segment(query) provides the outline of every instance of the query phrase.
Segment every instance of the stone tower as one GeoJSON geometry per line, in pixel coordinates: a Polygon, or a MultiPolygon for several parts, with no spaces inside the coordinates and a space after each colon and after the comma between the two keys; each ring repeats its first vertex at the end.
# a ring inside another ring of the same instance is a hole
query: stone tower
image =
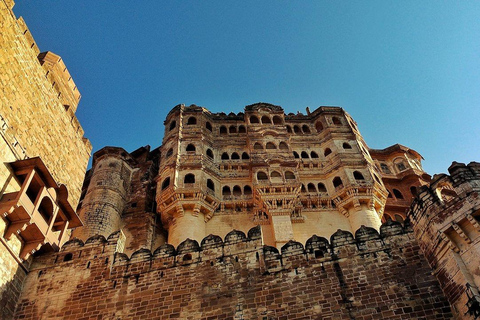
{"type": "Polygon", "coordinates": [[[74,231],[73,236],[83,240],[95,235],[102,235],[106,237],[116,231],[122,229],[122,213],[126,205],[128,192],[130,187],[132,171],[133,169],[131,165],[133,161],[127,152],[121,148],[107,147],[95,153],[93,163],[92,170],[96,174],[92,174],[88,187],[78,211],[80,218],[84,221],[85,227],[74,231]]]}
{"type": "Polygon", "coordinates": [[[469,314],[477,319],[480,315],[480,297],[479,293],[480,279],[480,203],[479,199],[480,185],[480,163],[473,162],[467,165],[454,162],[449,169],[450,176],[443,174],[434,176],[429,187],[421,187],[411,207],[409,214],[416,238],[437,278],[458,319],[463,319],[469,314]]]}
{"type": "Polygon", "coordinates": [[[150,146],[146,146],[129,153],[122,148],[114,147],[106,147],[96,152],[93,157],[93,164],[86,176],[79,205],[77,209],[80,218],[84,221],[85,227],[77,229],[73,232],[73,237],[84,240],[97,235],[108,237],[111,233],[122,230],[126,237],[125,252],[129,253],[142,248],[152,248],[165,242],[165,237],[161,229],[160,220],[155,211],[155,180],[158,170],[158,149],[150,150],[150,146]]]}
{"type": "Polygon", "coordinates": [[[205,115],[208,111],[202,108],[194,106],[187,108],[180,104],[170,111],[165,122],[165,133],[161,150],[160,169],[158,177],[157,194],[157,204],[162,213],[161,217],[163,225],[168,231],[168,242],[172,244],[177,245],[187,238],[202,239],[206,233],[206,224],[212,217],[220,202],[219,196],[220,192],[220,179],[218,169],[214,161],[213,146],[217,143],[212,131],[212,124],[205,115]]]}

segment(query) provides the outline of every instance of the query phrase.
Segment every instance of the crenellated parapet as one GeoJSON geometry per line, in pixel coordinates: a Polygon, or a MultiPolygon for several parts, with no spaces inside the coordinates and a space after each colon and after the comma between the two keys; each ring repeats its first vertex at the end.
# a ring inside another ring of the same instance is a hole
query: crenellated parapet
{"type": "Polygon", "coordinates": [[[114,259],[108,259],[113,273],[116,268],[122,269],[127,273],[133,270],[144,270],[136,264],[147,264],[152,268],[170,268],[195,264],[201,264],[207,261],[223,262],[226,258],[237,260],[241,258],[250,267],[261,268],[265,271],[272,272],[284,269],[284,263],[295,258],[306,262],[312,259],[319,259],[326,263],[335,261],[339,259],[349,259],[357,255],[362,255],[390,254],[391,250],[396,250],[399,243],[414,241],[409,227],[393,221],[389,221],[381,226],[380,232],[372,228],[362,226],[354,235],[348,231],[338,230],[328,239],[314,235],[307,240],[305,245],[292,240],[288,242],[279,250],[275,247],[264,245],[261,226],[250,229],[246,235],[243,231],[234,230],[228,233],[224,239],[215,235],[210,235],[204,238],[200,243],[195,240],[187,239],[175,247],[170,244],[163,244],[155,250],[143,249],[137,250],[129,256],[124,253],[125,237],[121,231],[111,234],[108,238],[98,235],[88,238],[85,242],[77,238],[68,241],[55,256],[43,256],[36,260],[34,268],[46,268],[62,261],[69,261],[79,258],[88,260],[90,256],[107,255],[114,255],[114,259]],[[86,253],[87,248],[90,253],[86,253]]]}
{"type": "Polygon", "coordinates": [[[60,317],[75,317],[93,312],[99,317],[148,318],[176,318],[186,315],[196,318],[217,317],[255,319],[264,315],[293,318],[298,314],[314,318],[340,317],[344,318],[359,317],[363,314],[374,314],[376,318],[387,319],[400,316],[411,320],[421,312],[428,319],[451,319],[451,311],[432,275],[426,261],[419,253],[418,246],[409,229],[391,221],[381,226],[380,231],[363,226],[354,234],[339,230],[328,239],[314,235],[304,243],[289,241],[279,249],[263,244],[262,227],[254,227],[245,233],[234,229],[223,238],[212,234],[199,242],[192,239],[185,240],[176,247],[166,243],[155,250],[141,249],[130,255],[122,253],[123,233],[114,233],[110,237],[96,236],[85,241],[75,240],[67,242],[59,253],[43,255],[35,259],[15,317],[36,318],[41,311],[60,317]],[[67,304],[70,308],[59,307],[67,304]]]}
{"type": "Polygon", "coordinates": [[[441,283],[444,291],[451,304],[454,305],[459,315],[480,312],[480,296],[479,292],[480,280],[478,273],[480,257],[480,199],[479,195],[480,187],[480,164],[473,162],[467,165],[455,162],[448,168],[450,175],[442,174],[434,175],[429,186],[420,187],[408,213],[417,239],[427,259],[441,283]]]}

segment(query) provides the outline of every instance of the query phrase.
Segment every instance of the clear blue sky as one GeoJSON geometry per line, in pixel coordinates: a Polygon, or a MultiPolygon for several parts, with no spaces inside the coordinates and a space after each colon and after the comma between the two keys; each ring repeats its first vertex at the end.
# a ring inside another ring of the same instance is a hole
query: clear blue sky
{"type": "Polygon", "coordinates": [[[382,148],[398,143],[411,147],[425,156],[424,167],[430,174],[445,172],[452,161],[480,161],[480,1],[472,1],[178,1],[32,1],[17,0],[14,10],[17,16],[23,16],[42,51],[50,50],[62,56],[82,95],[77,115],[95,151],[106,145],[121,146],[130,152],[143,145],[160,146],[163,133],[163,122],[169,110],[179,103],[202,105],[213,112],[241,112],[245,105],[261,101],[281,105],[287,113],[313,109],[322,105],[342,106],[354,117],[369,147],[382,148]]]}

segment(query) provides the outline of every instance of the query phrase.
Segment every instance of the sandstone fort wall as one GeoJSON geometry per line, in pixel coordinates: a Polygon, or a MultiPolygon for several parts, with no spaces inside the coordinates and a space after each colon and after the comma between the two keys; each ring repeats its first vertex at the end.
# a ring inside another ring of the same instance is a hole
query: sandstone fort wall
{"type": "Polygon", "coordinates": [[[175,249],[172,245],[163,245],[153,252],[143,249],[136,252],[129,257],[122,253],[124,237],[120,231],[106,239],[100,235],[86,241],[72,240],[63,247],[61,252],[45,255],[36,260],[27,279],[16,315],[20,319],[138,319],[142,318],[211,319],[452,319],[450,308],[419,249],[411,232],[397,223],[389,222],[381,227],[380,235],[374,229],[363,227],[356,232],[356,239],[348,232],[338,230],[329,240],[314,236],[304,245],[293,241],[286,244],[279,253],[276,248],[262,245],[261,229],[257,227],[250,230],[247,236],[242,232],[232,231],[223,239],[210,235],[199,244],[193,240],[186,240],[175,249]]]}

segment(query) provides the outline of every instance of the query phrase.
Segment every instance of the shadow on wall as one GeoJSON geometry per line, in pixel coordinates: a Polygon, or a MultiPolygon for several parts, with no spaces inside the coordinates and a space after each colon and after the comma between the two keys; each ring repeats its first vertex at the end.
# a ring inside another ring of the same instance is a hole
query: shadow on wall
{"type": "MultiPolygon", "coordinates": [[[[0,319],[6,320],[13,319],[13,315],[19,298],[22,290],[24,281],[26,277],[26,272],[18,265],[17,268],[11,279],[3,283],[3,279],[1,279],[2,283],[0,285],[0,319]]],[[[3,260],[2,263],[6,263],[3,260]]]]}

